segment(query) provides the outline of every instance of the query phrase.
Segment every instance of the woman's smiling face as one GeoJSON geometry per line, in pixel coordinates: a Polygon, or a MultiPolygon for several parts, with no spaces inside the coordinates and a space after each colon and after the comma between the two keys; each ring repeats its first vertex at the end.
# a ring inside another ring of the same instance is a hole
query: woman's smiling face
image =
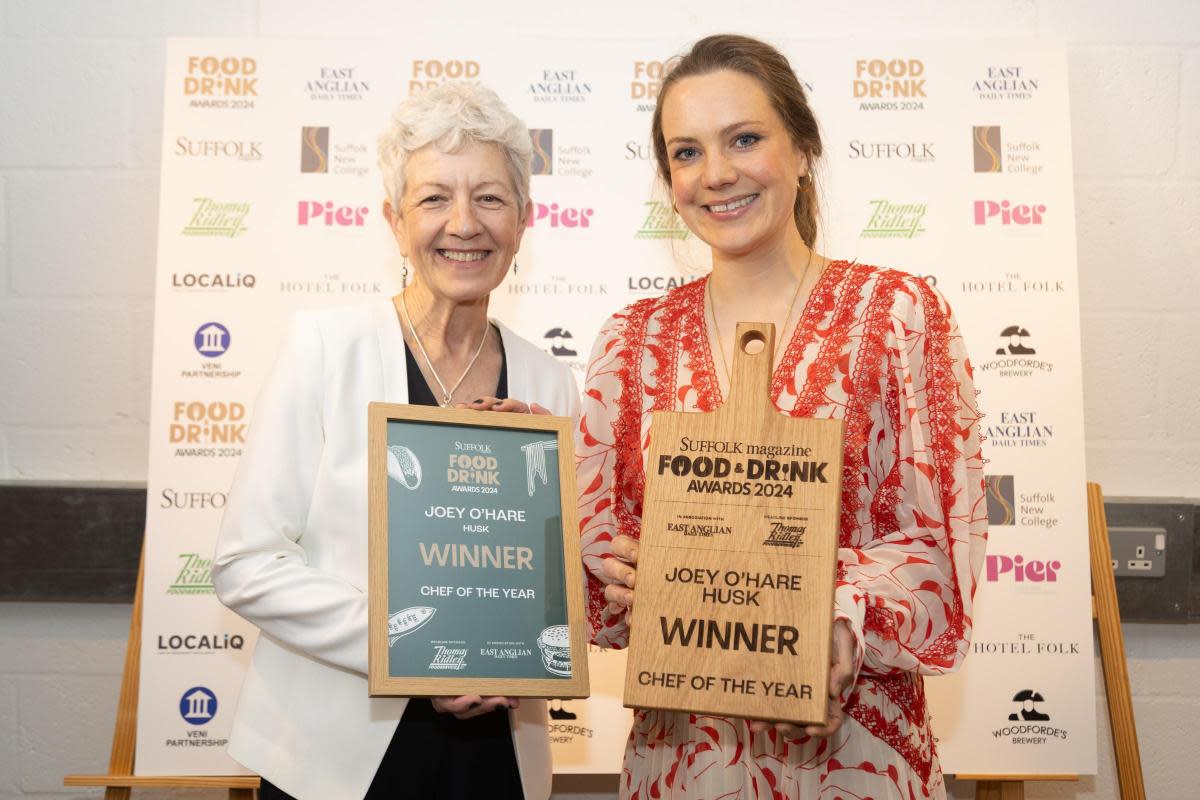
{"type": "Polygon", "coordinates": [[[796,227],[794,216],[798,179],[808,174],[808,159],[795,143],[758,80],[739,72],[725,70],[680,79],[662,100],[662,128],[670,166],[671,184],[677,211],[689,228],[718,253],[728,257],[744,256],[779,246],[796,227]]]}
{"type": "Polygon", "coordinates": [[[460,302],[481,298],[499,285],[512,262],[524,232],[523,215],[503,151],[498,145],[470,142],[452,154],[441,151],[435,144],[427,145],[412,154],[405,165],[405,188],[399,212],[387,215],[401,252],[410,259],[423,284],[437,295],[460,302]]]}

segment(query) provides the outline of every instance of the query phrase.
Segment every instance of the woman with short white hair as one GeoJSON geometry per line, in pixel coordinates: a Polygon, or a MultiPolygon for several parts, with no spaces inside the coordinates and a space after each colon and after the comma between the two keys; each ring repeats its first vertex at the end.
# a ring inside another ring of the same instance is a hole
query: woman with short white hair
{"type": "Polygon", "coordinates": [[[392,299],[354,308],[297,314],[272,375],[262,391],[221,527],[212,575],[220,601],[262,630],[240,697],[229,748],[234,759],[264,777],[261,798],[545,798],[551,789],[545,701],[473,696],[425,699],[369,698],[367,682],[367,404],[379,401],[575,416],[579,403],[570,369],[487,316],[489,293],[502,282],[518,250],[531,208],[529,196],[531,145],[527,128],[491,91],[476,84],[445,83],[402,102],[378,145],[386,193],[383,212],[405,263],[405,289],[392,299]]]}

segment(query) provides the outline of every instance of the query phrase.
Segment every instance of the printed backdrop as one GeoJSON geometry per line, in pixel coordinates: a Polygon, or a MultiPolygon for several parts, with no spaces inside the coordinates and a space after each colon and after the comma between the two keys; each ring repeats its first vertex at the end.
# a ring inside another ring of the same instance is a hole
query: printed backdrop
{"type": "MultiPolygon", "coordinates": [[[[534,142],[533,215],[514,273],[493,294],[492,313],[581,373],[600,322],[625,304],[700,277],[709,268],[706,251],[679,222],[654,179],[647,128],[667,58],[686,42],[507,39],[397,42],[172,39],[167,58],[157,274],[145,591],[137,760],[139,775],[241,773],[223,751],[256,630],[222,608],[213,595],[210,568],[216,532],[258,390],[295,309],[357,303],[399,290],[400,266],[382,215],[374,144],[396,103],[408,94],[454,77],[487,82],[528,122],[534,142]]],[[[949,298],[967,338],[984,409],[991,535],[970,659],[960,674],[928,683],[945,771],[988,774],[1095,773],[1096,758],[1072,166],[1064,50],[1040,43],[807,42],[778,40],[807,86],[824,133],[822,248],[827,255],[896,267],[924,276],[949,298]]],[[[593,698],[552,704],[551,732],[558,772],[617,772],[630,715],[619,703],[624,654],[592,652],[593,698]]]]}

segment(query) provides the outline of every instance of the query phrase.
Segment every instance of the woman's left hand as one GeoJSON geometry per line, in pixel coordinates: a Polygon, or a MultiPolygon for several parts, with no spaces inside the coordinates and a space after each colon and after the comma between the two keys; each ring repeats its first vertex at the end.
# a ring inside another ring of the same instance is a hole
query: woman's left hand
{"type": "Polygon", "coordinates": [[[462,409],[517,413],[540,414],[547,415],[552,414],[549,410],[535,403],[526,403],[512,398],[502,399],[491,396],[485,396],[468,403],[456,403],[453,407],[462,409]]]}
{"type": "Polygon", "coordinates": [[[467,696],[449,697],[431,697],[431,704],[438,713],[452,714],[455,718],[463,720],[489,713],[499,708],[519,709],[520,699],[501,696],[467,696]]]}
{"type": "Polygon", "coordinates": [[[825,725],[810,725],[802,727],[790,723],[752,720],[750,726],[753,733],[762,733],[772,728],[789,738],[796,739],[803,735],[821,738],[832,736],[843,724],[845,715],[840,696],[853,679],[855,639],[847,621],[840,618],[834,622],[832,639],[827,718],[825,725]]]}

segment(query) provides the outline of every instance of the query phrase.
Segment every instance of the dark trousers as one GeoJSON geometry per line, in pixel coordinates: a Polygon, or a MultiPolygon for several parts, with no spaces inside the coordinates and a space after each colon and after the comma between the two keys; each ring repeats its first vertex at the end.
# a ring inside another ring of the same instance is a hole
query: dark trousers
{"type": "MultiPolygon", "coordinates": [[[[506,711],[502,709],[468,720],[457,720],[452,715],[436,713],[428,700],[415,698],[410,701],[376,773],[364,800],[474,800],[484,797],[497,800],[524,800],[506,711]]],[[[259,794],[260,800],[295,800],[263,777],[259,794]]]]}

